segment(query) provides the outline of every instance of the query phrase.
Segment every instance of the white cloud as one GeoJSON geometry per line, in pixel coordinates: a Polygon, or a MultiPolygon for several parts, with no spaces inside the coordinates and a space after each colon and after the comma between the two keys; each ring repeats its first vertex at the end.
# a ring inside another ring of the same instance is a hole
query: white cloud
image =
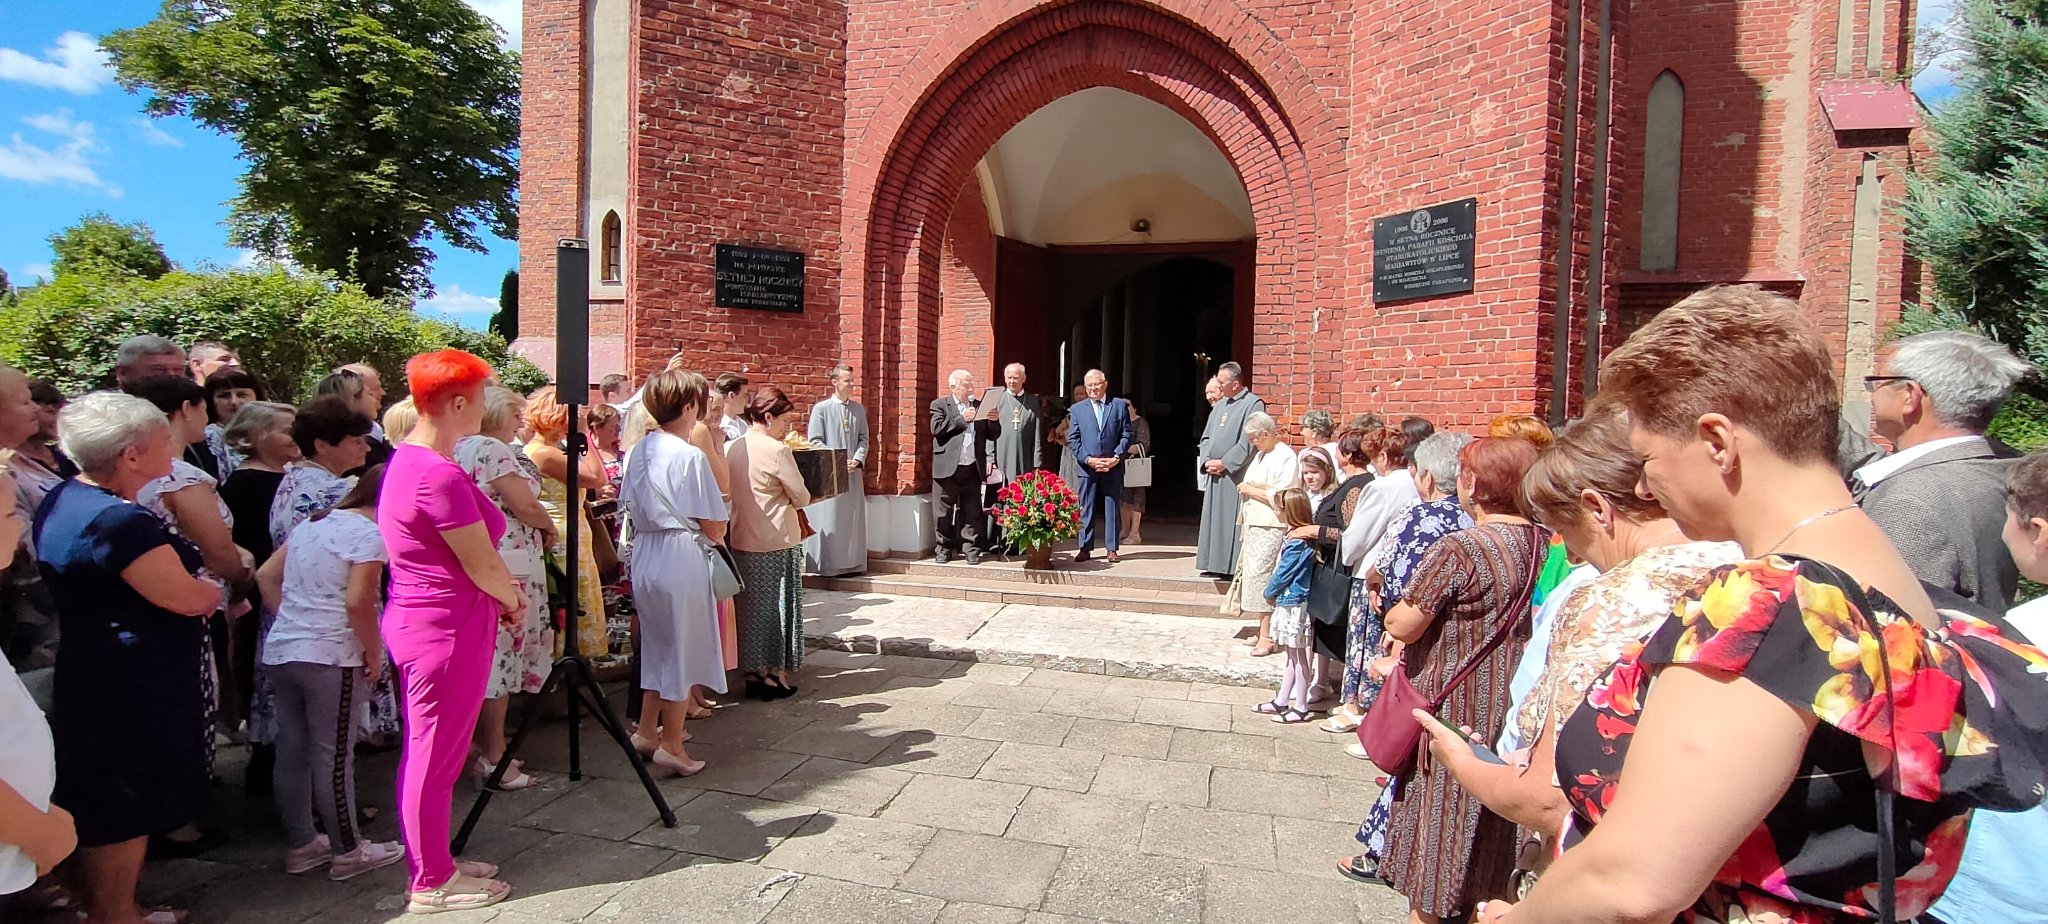
{"type": "Polygon", "coordinates": [[[92,37],[76,31],[60,34],[55,45],[38,58],[12,48],[0,48],[0,79],[58,89],[80,95],[91,94],[112,81],[113,74],[108,64],[108,55],[92,37]]]}
{"type": "Polygon", "coordinates": [[[417,305],[420,310],[439,314],[455,316],[468,315],[488,315],[498,310],[498,304],[495,298],[467,292],[459,285],[452,284],[438,290],[435,296],[420,300],[417,305]]]}
{"type": "Polygon", "coordinates": [[[507,42],[510,47],[516,48],[520,46],[522,34],[522,0],[464,0],[471,6],[486,17],[497,23],[507,34],[507,42]]]}
{"type": "Polygon", "coordinates": [[[1953,92],[1956,68],[1961,62],[1964,52],[1955,46],[1955,34],[1961,26],[1954,0],[1929,0],[1918,7],[1916,27],[1918,42],[1916,57],[1921,68],[1913,77],[1913,88],[1921,97],[1936,100],[1944,98],[1953,92]]]}
{"type": "Polygon", "coordinates": [[[147,143],[153,146],[183,148],[184,142],[161,128],[154,120],[147,118],[131,119],[131,123],[147,143]]]}
{"type": "Polygon", "coordinates": [[[59,182],[102,189],[117,199],[122,191],[101,178],[91,163],[92,155],[104,149],[97,140],[93,123],[74,120],[67,109],[51,113],[34,114],[23,118],[22,122],[39,131],[56,136],[61,140],[52,148],[26,140],[20,133],[14,133],[7,142],[0,143],[0,177],[38,184],[59,182]]]}
{"type": "Polygon", "coordinates": [[[9,283],[18,288],[38,284],[46,284],[54,278],[53,266],[48,263],[26,264],[9,273],[9,283]]]}

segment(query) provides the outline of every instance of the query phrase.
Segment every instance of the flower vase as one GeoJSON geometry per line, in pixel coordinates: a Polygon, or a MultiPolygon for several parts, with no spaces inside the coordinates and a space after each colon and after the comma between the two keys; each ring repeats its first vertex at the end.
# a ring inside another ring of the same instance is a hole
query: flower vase
{"type": "Polygon", "coordinates": [[[1028,570],[1051,570],[1053,552],[1050,545],[1026,549],[1024,567],[1028,570]]]}

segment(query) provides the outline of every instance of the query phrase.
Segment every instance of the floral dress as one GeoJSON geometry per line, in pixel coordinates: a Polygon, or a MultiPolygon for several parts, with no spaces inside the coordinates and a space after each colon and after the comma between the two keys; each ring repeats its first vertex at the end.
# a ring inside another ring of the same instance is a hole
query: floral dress
{"type": "Polygon", "coordinates": [[[2044,756],[2042,671],[2048,670],[2048,655],[2000,636],[1992,624],[1945,608],[1943,631],[1933,636],[1881,594],[1861,587],[1836,569],[1809,559],[1773,556],[1718,567],[1678,600],[1673,618],[1632,646],[1593,685],[1558,735],[1556,770],[1571,811],[1566,850],[1597,823],[1612,803],[1639,718],[1651,698],[1656,669],[1681,664],[1745,678],[1817,718],[1792,787],[1730,858],[1680,922],[1782,921],[1811,924],[1875,918],[1880,843],[1875,833],[1877,765],[1895,756],[1896,916],[1901,921],[1920,915],[1943,891],[1961,859],[1973,806],[2010,811],[2040,801],[2044,756]]]}
{"type": "Polygon", "coordinates": [[[1532,642],[1529,657],[1541,658],[1542,672],[1513,719],[1519,740],[1532,743],[1557,729],[1575,708],[1594,679],[1616,661],[1626,646],[1651,632],[1672,614],[1674,601],[1714,568],[1741,560],[1740,545],[1728,542],[1691,542],[1649,548],[1620,563],[1570,593],[1557,612],[1546,649],[1537,650],[1532,642]],[[1547,715],[1554,727],[1542,727],[1547,715]]]}
{"type": "MultiPolygon", "coordinates": [[[[1395,521],[1391,529],[1394,541],[1385,545],[1389,553],[1384,560],[1367,562],[1379,570],[1383,579],[1381,598],[1386,601],[1399,600],[1417,566],[1432,546],[1447,535],[1474,526],[1474,522],[1453,497],[1413,505],[1395,521]]],[[[1365,668],[1377,656],[1384,635],[1380,614],[1372,612],[1362,577],[1354,583],[1351,606],[1350,630],[1354,639],[1345,647],[1350,656],[1341,697],[1345,701],[1369,709],[1379,690],[1380,682],[1371,679],[1365,668]]]]}
{"type": "Polygon", "coordinates": [[[218,423],[208,423],[205,432],[205,441],[208,448],[218,462],[220,478],[223,481],[244,463],[244,456],[230,447],[225,438],[225,427],[218,423]]]}
{"type": "MultiPolygon", "coordinates": [[[[214,492],[219,513],[231,530],[234,518],[224,502],[218,498],[218,482],[206,471],[181,459],[174,459],[170,474],[146,484],[137,492],[136,503],[148,511],[164,524],[171,535],[188,544],[192,541],[183,531],[164,503],[164,496],[195,485],[203,485],[214,492]]],[[[221,666],[210,631],[201,633],[202,659],[201,686],[207,714],[215,716],[220,706],[219,685],[221,666]]],[[[205,735],[206,762],[210,772],[214,757],[214,737],[210,723],[205,735]]],[[[202,565],[194,572],[196,577],[220,582],[221,578],[202,565]]],[[[219,609],[225,611],[229,601],[227,586],[222,582],[222,597],[219,609]]]]}
{"type": "Polygon", "coordinates": [[[497,503],[506,516],[507,528],[497,547],[508,568],[528,595],[529,607],[523,629],[517,632],[500,623],[492,670],[484,698],[492,699],[518,692],[533,693],[540,691],[551,663],[555,634],[546,613],[545,545],[540,531],[519,521],[493,485],[501,477],[517,473],[538,498],[542,476],[520,448],[485,436],[471,436],[460,441],[455,448],[455,461],[471,476],[483,493],[497,503]]]}
{"type": "Polygon", "coordinates": [[[269,527],[273,548],[284,545],[291,530],[316,514],[333,508],[356,482],[354,478],[335,474],[310,460],[287,464],[272,503],[269,527]]]}

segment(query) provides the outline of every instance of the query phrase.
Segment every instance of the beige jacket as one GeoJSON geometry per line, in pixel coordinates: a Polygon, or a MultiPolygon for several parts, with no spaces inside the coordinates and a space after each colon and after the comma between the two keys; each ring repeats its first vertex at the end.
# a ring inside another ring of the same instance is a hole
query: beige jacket
{"type": "Polygon", "coordinates": [[[810,503],[811,497],[803,481],[791,449],[759,429],[750,427],[743,437],[727,443],[726,456],[730,467],[732,490],[729,547],[738,552],[779,552],[797,545],[802,541],[797,509],[810,503]]]}

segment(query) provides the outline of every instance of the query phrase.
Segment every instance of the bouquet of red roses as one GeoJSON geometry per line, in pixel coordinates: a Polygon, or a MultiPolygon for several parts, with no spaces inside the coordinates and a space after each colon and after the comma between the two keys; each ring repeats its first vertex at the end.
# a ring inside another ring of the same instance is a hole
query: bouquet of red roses
{"type": "Polygon", "coordinates": [[[1078,534],[1082,522],[1077,493],[1056,474],[1046,471],[1033,471],[1006,485],[999,493],[992,511],[1007,540],[1019,549],[1046,548],[1078,534]]]}

